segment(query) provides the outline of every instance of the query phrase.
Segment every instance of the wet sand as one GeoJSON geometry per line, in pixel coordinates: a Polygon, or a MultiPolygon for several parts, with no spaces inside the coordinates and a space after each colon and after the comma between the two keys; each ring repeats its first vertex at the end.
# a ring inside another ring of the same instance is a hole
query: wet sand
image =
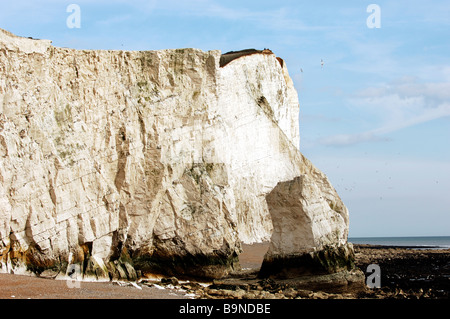
{"type": "Polygon", "coordinates": [[[70,288],[65,280],[57,280],[26,276],[22,275],[0,274],[0,299],[185,299],[190,298],[185,294],[169,289],[160,289],[153,287],[149,287],[142,285],[140,289],[130,286],[120,286],[111,282],[79,282],[79,288],[75,287],[70,288]]]}
{"type": "Polygon", "coordinates": [[[239,257],[241,267],[244,269],[258,269],[261,267],[265,253],[266,253],[269,247],[269,243],[257,243],[252,245],[242,244],[243,251],[239,257]]]}

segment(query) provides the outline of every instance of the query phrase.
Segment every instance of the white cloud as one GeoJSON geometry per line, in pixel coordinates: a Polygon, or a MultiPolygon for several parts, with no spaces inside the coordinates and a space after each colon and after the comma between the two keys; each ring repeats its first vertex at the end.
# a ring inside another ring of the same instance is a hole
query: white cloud
{"type": "Polygon", "coordinates": [[[385,141],[390,139],[384,135],[423,123],[450,116],[450,82],[420,83],[414,78],[406,77],[384,86],[367,88],[356,93],[353,97],[349,99],[349,104],[355,113],[370,118],[372,122],[376,125],[374,129],[353,134],[343,134],[326,137],[319,140],[319,143],[326,145],[343,146],[372,141],[385,141]]]}

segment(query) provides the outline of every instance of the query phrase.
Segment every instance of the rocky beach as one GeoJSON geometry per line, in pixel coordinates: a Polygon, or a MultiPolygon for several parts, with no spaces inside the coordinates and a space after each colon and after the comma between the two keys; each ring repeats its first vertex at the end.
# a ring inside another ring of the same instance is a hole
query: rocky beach
{"type": "Polygon", "coordinates": [[[261,255],[268,246],[264,243],[250,246],[245,246],[243,264],[246,268],[250,277],[252,272],[257,284],[237,284],[233,287],[224,282],[213,285],[203,291],[200,296],[205,298],[254,298],[323,299],[409,299],[413,300],[436,299],[449,299],[450,287],[450,249],[417,249],[389,246],[361,245],[354,245],[355,255],[355,266],[365,274],[368,265],[375,264],[380,265],[381,275],[381,287],[372,289],[365,287],[357,287],[357,289],[335,289],[331,286],[324,290],[295,289],[295,279],[289,282],[277,281],[269,279],[257,280],[255,268],[262,259],[261,255]]]}
{"type": "Polygon", "coordinates": [[[378,264],[381,270],[381,289],[370,289],[366,287],[359,287],[360,289],[333,291],[333,289],[317,290],[303,288],[297,289],[293,280],[289,282],[270,279],[259,279],[257,275],[264,255],[268,248],[268,244],[244,245],[244,251],[241,257],[242,270],[238,273],[222,280],[215,280],[211,282],[178,279],[174,277],[166,278],[142,278],[135,283],[125,282],[80,282],[78,288],[70,288],[66,281],[7,274],[0,274],[0,298],[5,299],[396,299],[427,300],[431,299],[448,300],[450,289],[450,249],[413,249],[397,247],[366,245],[354,245],[357,267],[364,273],[369,264],[378,264]]]}
{"type": "Polygon", "coordinates": [[[381,289],[368,290],[360,296],[367,297],[383,298],[416,299],[426,298],[435,299],[448,299],[450,295],[450,249],[429,249],[431,248],[418,249],[398,247],[369,245],[354,245],[357,265],[360,269],[365,270],[369,264],[379,264],[381,272],[381,289]]]}

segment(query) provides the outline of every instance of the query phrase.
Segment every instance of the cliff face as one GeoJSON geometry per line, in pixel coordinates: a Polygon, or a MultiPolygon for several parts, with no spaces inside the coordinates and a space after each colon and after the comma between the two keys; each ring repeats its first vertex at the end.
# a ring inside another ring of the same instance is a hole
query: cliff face
{"type": "MultiPolygon", "coordinates": [[[[273,231],[272,221],[286,212],[267,206],[279,207],[284,195],[265,200],[279,182],[293,181],[297,176],[307,176],[308,183],[314,185],[313,196],[326,211],[321,222],[310,221],[306,228],[321,227],[325,230],[314,233],[319,240],[300,243],[295,248],[321,249],[323,245],[345,245],[348,228],[348,212],[326,177],[299,153],[298,97],[285,65],[271,53],[242,56],[220,67],[221,52],[186,49],[138,52],[118,51],[83,51],[53,47],[49,41],[20,38],[0,29],[0,271],[37,273],[65,277],[70,265],[79,265],[85,275],[97,278],[136,278],[136,271],[216,277],[224,276],[237,265],[241,242],[251,243],[270,239],[273,231]],[[328,237],[329,230],[340,230],[328,237]]],[[[290,250],[275,236],[269,255],[290,256],[299,252],[290,250]]],[[[314,215],[315,206],[308,210],[314,215]]]]}

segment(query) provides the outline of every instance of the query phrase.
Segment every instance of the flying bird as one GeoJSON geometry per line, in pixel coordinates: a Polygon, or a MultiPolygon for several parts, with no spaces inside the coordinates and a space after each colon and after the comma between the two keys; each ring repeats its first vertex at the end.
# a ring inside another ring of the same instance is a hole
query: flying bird
{"type": "Polygon", "coordinates": [[[323,59],[321,59],[321,67],[323,70],[324,63],[323,59]]]}

